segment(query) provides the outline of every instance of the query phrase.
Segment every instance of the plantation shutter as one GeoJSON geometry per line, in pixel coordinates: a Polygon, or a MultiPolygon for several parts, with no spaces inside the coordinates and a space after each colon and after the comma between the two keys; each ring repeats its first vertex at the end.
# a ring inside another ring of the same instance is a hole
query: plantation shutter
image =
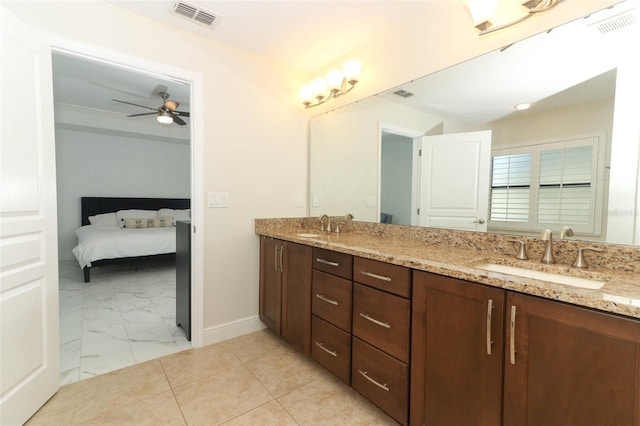
{"type": "Polygon", "coordinates": [[[566,223],[587,225],[591,223],[593,211],[592,191],[593,167],[593,149],[591,145],[576,147],[540,151],[540,181],[538,205],[538,223],[566,223]]]}
{"type": "Polygon", "coordinates": [[[530,153],[496,156],[492,158],[492,174],[490,216],[490,220],[509,222],[528,222],[530,210],[531,174],[532,154],[530,153]]]}

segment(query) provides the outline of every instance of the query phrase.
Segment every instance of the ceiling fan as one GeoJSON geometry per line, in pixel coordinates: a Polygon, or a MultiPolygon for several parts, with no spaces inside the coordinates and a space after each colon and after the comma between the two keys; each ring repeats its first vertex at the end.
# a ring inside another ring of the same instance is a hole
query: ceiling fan
{"type": "Polygon", "coordinates": [[[169,99],[169,94],[163,91],[158,93],[164,101],[162,106],[155,108],[150,107],[116,99],[112,99],[113,101],[143,108],[154,111],[154,112],[141,113],[137,114],[127,115],[127,117],[136,117],[156,114],[157,120],[161,123],[166,124],[175,123],[182,126],[187,123],[179,117],[190,117],[190,112],[178,111],[179,102],[169,99]]]}

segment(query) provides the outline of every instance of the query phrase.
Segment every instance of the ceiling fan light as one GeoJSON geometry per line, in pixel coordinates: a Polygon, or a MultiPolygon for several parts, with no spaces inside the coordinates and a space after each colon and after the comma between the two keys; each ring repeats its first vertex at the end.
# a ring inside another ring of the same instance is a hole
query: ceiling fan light
{"type": "Polygon", "coordinates": [[[167,111],[159,111],[157,117],[157,121],[163,124],[169,124],[173,123],[173,118],[172,114],[167,111]]]}

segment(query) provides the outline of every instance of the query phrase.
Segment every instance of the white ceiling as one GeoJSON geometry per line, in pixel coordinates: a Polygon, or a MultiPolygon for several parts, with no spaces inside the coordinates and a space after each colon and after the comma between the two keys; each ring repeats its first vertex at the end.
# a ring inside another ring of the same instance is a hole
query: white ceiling
{"type": "Polygon", "coordinates": [[[181,16],[171,13],[174,0],[138,1],[110,0],[113,4],[138,14],[234,47],[276,60],[304,72],[313,72],[371,39],[378,34],[420,14],[428,7],[429,0],[290,0],[286,1],[258,0],[213,1],[203,0],[185,0],[184,2],[203,9],[219,17],[212,29],[181,16]]]}
{"type": "MultiPolygon", "coordinates": [[[[391,26],[399,24],[426,7],[428,1],[328,1],[324,0],[276,1],[195,1],[190,3],[222,16],[215,28],[209,29],[169,13],[173,1],[157,0],[153,1],[112,1],[116,5],[145,16],[232,46],[282,61],[301,69],[314,69],[333,60],[391,26]]],[[[472,118],[478,121],[489,121],[510,114],[515,103],[544,99],[612,68],[607,61],[610,40],[616,38],[615,32],[602,36],[589,24],[628,9],[617,8],[593,15],[589,19],[579,20],[543,35],[519,42],[502,52],[495,52],[457,66],[456,72],[438,73],[440,80],[420,79],[401,87],[418,95],[403,101],[394,95],[381,95],[433,113],[451,114],[450,118],[472,118]],[[482,102],[473,102],[469,96],[471,92],[482,102]],[[588,60],[596,55],[603,59],[599,61],[588,60]],[[550,55],[552,62],[540,59],[550,55]]],[[[170,93],[171,98],[181,103],[179,110],[189,111],[189,86],[175,81],[166,81],[161,76],[144,74],[60,54],[54,56],[54,91],[56,104],[73,105],[98,111],[115,113],[121,116],[143,112],[143,108],[112,102],[118,99],[155,108],[163,103],[157,92],[161,88],[170,93]]],[[[146,117],[128,120],[150,120],[146,117]]]]}

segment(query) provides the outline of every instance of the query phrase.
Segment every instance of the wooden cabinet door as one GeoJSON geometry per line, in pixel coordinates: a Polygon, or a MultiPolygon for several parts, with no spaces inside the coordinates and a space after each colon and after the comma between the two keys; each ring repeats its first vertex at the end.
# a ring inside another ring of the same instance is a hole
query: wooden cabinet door
{"type": "Polygon", "coordinates": [[[505,348],[504,425],[514,426],[523,425],[577,425],[640,425],[640,322],[582,308],[510,292],[507,299],[507,341],[505,348]],[[512,313],[515,309],[515,323],[511,325],[512,313]],[[514,347],[512,352],[511,343],[512,335],[514,347]]]}
{"type": "Polygon", "coordinates": [[[288,242],[284,246],[284,260],[282,286],[282,311],[281,315],[282,321],[282,337],[293,346],[308,356],[311,355],[311,263],[312,248],[304,245],[288,242]]]}
{"type": "Polygon", "coordinates": [[[281,289],[282,279],[281,264],[283,256],[282,252],[283,248],[282,241],[266,237],[261,237],[260,252],[260,270],[259,293],[259,316],[262,322],[263,322],[276,333],[281,334],[281,289]]]}
{"type": "Polygon", "coordinates": [[[424,272],[414,271],[413,281],[410,424],[435,426],[466,425],[482,425],[493,426],[501,424],[503,345],[503,322],[505,294],[503,290],[424,272]]]}

